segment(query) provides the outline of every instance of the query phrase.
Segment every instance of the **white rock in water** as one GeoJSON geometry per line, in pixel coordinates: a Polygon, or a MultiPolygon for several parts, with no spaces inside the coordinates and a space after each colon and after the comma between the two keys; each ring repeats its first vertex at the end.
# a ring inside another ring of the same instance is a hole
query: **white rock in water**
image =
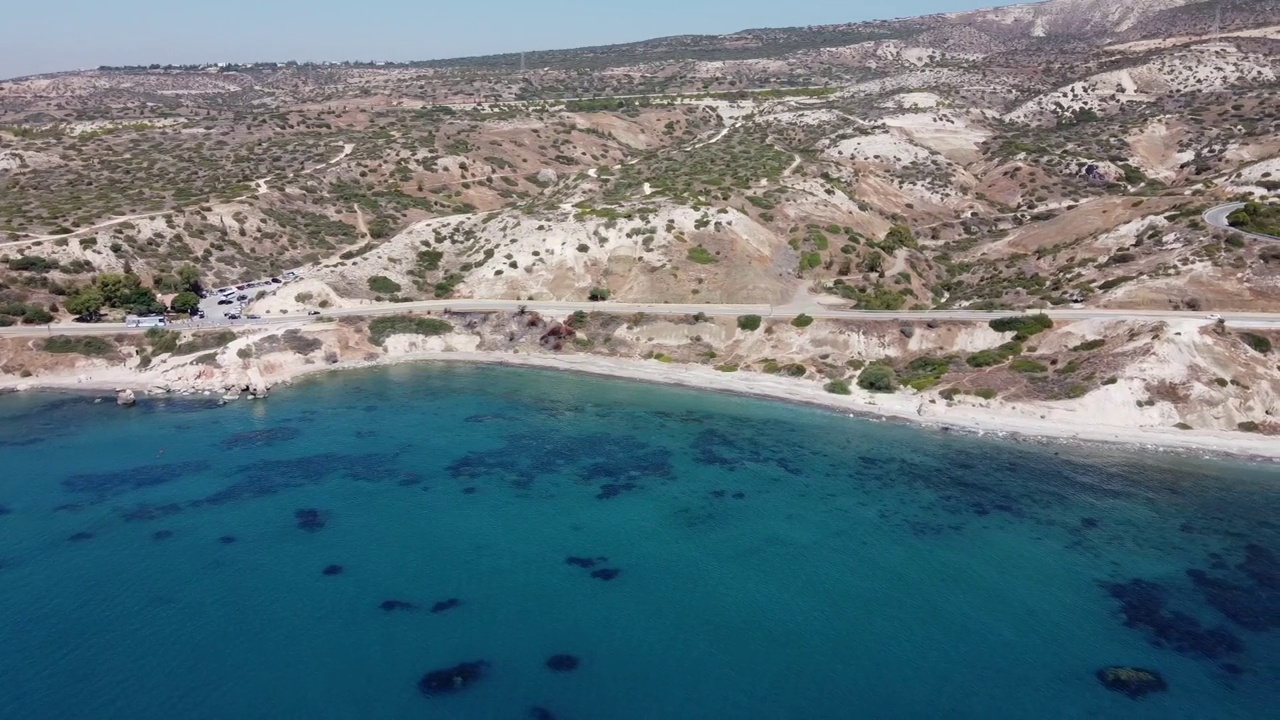
{"type": "Polygon", "coordinates": [[[118,393],[116,401],[118,406],[127,407],[132,406],[136,404],[136,398],[135,394],[132,390],[126,389],[118,393]]]}

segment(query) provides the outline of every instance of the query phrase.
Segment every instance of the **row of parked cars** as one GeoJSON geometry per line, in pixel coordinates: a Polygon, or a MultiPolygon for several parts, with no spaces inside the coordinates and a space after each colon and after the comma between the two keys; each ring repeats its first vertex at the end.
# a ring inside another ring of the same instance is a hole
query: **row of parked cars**
{"type": "MultiPolygon", "coordinates": [[[[255,314],[243,315],[243,309],[251,299],[248,292],[267,287],[276,287],[298,278],[298,274],[293,271],[285,272],[283,277],[272,277],[266,280],[245,283],[217,289],[212,292],[218,296],[217,305],[232,305],[237,306],[223,313],[225,318],[231,320],[248,319],[252,320],[261,319],[261,315],[255,314]]],[[[320,311],[311,311],[311,315],[318,315],[320,311]]],[[[208,298],[208,293],[203,296],[208,298]]]]}

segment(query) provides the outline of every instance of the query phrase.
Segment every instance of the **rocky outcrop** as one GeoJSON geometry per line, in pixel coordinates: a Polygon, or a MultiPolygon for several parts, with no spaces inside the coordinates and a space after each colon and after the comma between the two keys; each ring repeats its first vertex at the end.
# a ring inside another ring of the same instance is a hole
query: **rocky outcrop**
{"type": "Polygon", "coordinates": [[[1116,666],[1109,666],[1096,671],[1096,676],[1101,683],[1110,690],[1122,693],[1133,699],[1137,699],[1151,693],[1167,690],[1167,684],[1161,675],[1155,671],[1136,667],[1116,666]]]}
{"type": "Polygon", "coordinates": [[[136,404],[136,396],[133,390],[125,389],[117,393],[116,400],[117,405],[124,407],[130,407],[136,404]]]}

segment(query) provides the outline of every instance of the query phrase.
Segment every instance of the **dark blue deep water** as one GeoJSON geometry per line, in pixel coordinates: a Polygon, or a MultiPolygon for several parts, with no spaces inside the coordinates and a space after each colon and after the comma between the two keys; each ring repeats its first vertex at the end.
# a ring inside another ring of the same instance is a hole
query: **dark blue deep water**
{"type": "Polygon", "coordinates": [[[317,378],[257,403],[150,402],[129,410],[79,397],[0,397],[0,718],[186,719],[219,718],[677,719],[974,718],[1264,718],[1280,705],[1280,471],[1272,466],[955,436],[764,401],[537,371],[449,366],[406,367],[317,378]],[[1169,689],[1135,700],[1101,686],[1094,672],[1107,665],[1134,665],[1161,672],[1169,689]],[[429,697],[418,683],[429,672],[481,660],[476,672],[447,673],[429,697]],[[547,660],[571,654],[576,669],[553,671],[547,660]]]}

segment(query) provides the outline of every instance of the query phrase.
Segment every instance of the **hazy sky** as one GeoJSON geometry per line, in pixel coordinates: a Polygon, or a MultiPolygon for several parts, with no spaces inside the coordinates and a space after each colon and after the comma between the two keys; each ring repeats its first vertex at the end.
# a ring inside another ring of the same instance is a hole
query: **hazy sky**
{"type": "Polygon", "coordinates": [[[330,0],[221,0],[199,3],[172,0],[61,0],[54,2],[12,2],[0,12],[0,78],[108,65],[303,60],[415,60],[626,42],[673,34],[724,33],[750,28],[824,24],[955,11],[1004,3],[996,0],[900,0],[890,3],[860,0],[455,0],[451,2],[412,0],[361,0],[353,3],[330,0]]]}

